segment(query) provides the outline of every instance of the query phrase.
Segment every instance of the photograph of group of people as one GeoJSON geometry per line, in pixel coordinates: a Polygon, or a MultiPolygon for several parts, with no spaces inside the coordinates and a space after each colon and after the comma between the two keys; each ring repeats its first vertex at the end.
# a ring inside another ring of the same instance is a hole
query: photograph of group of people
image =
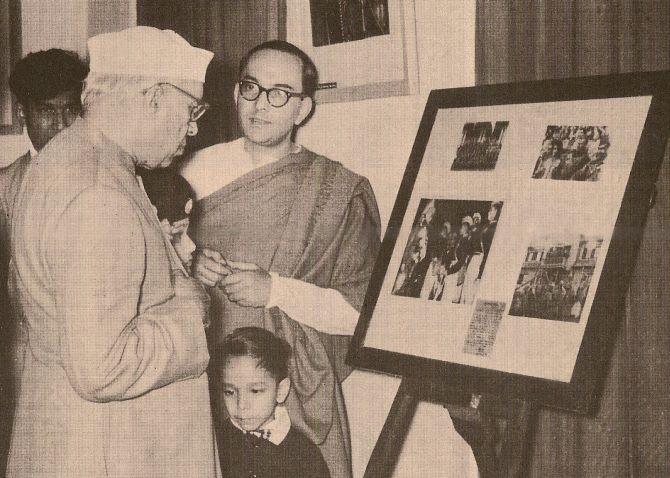
{"type": "Polygon", "coordinates": [[[510,315],[568,322],[579,322],[593,275],[598,254],[603,241],[602,237],[587,237],[583,235],[578,235],[571,238],[541,238],[532,242],[528,249],[518,278],[509,313],[510,315]]]}
{"type": "Polygon", "coordinates": [[[472,304],[482,277],[503,205],[503,202],[427,199],[423,198],[420,202],[392,291],[394,295],[461,304],[472,304]]]}
{"type": "Polygon", "coordinates": [[[572,180],[577,181],[598,181],[602,167],[606,159],[610,141],[606,126],[548,126],[542,144],[540,154],[536,162],[532,177],[538,179],[572,180]]]}
{"type": "Polygon", "coordinates": [[[461,142],[457,149],[456,157],[452,163],[451,170],[473,170],[477,171],[494,169],[496,165],[502,145],[503,138],[509,123],[508,121],[496,121],[495,123],[487,122],[465,123],[463,127],[461,142]]]}

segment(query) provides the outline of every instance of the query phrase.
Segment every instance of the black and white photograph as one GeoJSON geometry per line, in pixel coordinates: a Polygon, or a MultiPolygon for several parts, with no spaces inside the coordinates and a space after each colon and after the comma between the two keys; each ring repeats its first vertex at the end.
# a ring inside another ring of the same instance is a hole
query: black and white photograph
{"type": "Polygon", "coordinates": [[[526,478],[619,478],[670,477],[670,311],[669,289],[670,171],[667,148],[670,133],[670,2],[663,0],[569,1],[457,0],[0,0],[0,478],[526,478]]]}
{"type": "Polygon", "coordinates": [[[548,126],[542,144],[539,156],[532,174],[533,179],[545,179],[583,181],[598,181],[605,163],[610,145],[610,138],[606,126],[553,126],[548,126]]]}
{"type": "Polygon", "coordinates": [[[503,206],[503,202],[445,200],[437,199],[422,199],[405,250],[392,293],[401,296],[440,301],[447,303],[471,305],[477,293],[477,289],[483,274],[503,206]]]}
{"type": "Polygon", "coordinates": [[[509,125],[509,121],[497,121],[493,122],[483,121],[485,122],[466,123],[463,128],[461,141],[456,153],[456,157],[453,162],[451,168],[454,171],[459,170],[482,171],[491,170],[495,168],[498,160],[506,130],[509,125]]]}
{"type": "Polygon", "coordinates": [[[509,315],[567,322],[579,322],[592,279],[598,255],[603,241],[602,237],[591,237],[583,235],[577,235],[571,238],[544,238],[534,241],[529,245],[511,302],[509,315]]]}
{"type": "Polygon", "coordinates": [[[347,42],[361,40],[371,37],[389,34],[389,9],[388,0],[310,0],[310,7],[312,26],[313,46],[318,47],[347,42]]]}

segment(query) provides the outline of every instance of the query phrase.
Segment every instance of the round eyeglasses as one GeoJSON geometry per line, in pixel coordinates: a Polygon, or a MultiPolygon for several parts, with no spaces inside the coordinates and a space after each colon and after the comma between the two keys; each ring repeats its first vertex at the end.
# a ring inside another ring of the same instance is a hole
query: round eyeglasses
{"type": "Polygon", "coordinates": [[[278,88],[265,88],[254,82],[246,80],[241,80],[239,83],[239,91],[242,98],[248,101],[254,101],[258,99],[262,92],[266,93],[267,100],[270,105],[277,108],[282,107],[287,104],[291,97],[305,98],[307,95],[300,93],[291,92],[278,88]]]}

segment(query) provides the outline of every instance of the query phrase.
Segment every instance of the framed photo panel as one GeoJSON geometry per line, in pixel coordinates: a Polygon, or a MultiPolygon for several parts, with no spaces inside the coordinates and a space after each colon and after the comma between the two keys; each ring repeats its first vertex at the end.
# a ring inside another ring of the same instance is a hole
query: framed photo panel
{"type": "Polygon", "coordinates": [[[295,43],[312,57],[319,71],[319,86],[315,97],[318,103],[354,101],[380,97],[410,95],[418,92],[418,84],[414,0],[359,0],[353,1],[323,0],[296,0],[288,11],[289,21],[296,33],[295,43]]]}
{"type": "Polygon", "coordinates": [[[428,380],[472,393],[488,393],[534,401],[587,414],[595,409],[624,306],[627,288],[670,128],[670,75],[662,72],[484,86],[431,92],[399,192],[350,351],[350,361],[356,366],[428,380]]]}

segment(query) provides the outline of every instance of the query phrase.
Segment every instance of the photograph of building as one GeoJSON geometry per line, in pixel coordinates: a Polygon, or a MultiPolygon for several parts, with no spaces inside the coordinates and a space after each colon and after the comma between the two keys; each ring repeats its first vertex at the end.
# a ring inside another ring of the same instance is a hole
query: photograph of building
{"type": "Polygon", "coordinates": [[[602,244],[602,238],[587,237],[580,235],[573,241],[549,240],[538,242],[528,247],[525,259],[518,277],[517,283],[509,313],[511,315],[570,322],[579,322],[589,289],[599,251],[602,244]]]}

